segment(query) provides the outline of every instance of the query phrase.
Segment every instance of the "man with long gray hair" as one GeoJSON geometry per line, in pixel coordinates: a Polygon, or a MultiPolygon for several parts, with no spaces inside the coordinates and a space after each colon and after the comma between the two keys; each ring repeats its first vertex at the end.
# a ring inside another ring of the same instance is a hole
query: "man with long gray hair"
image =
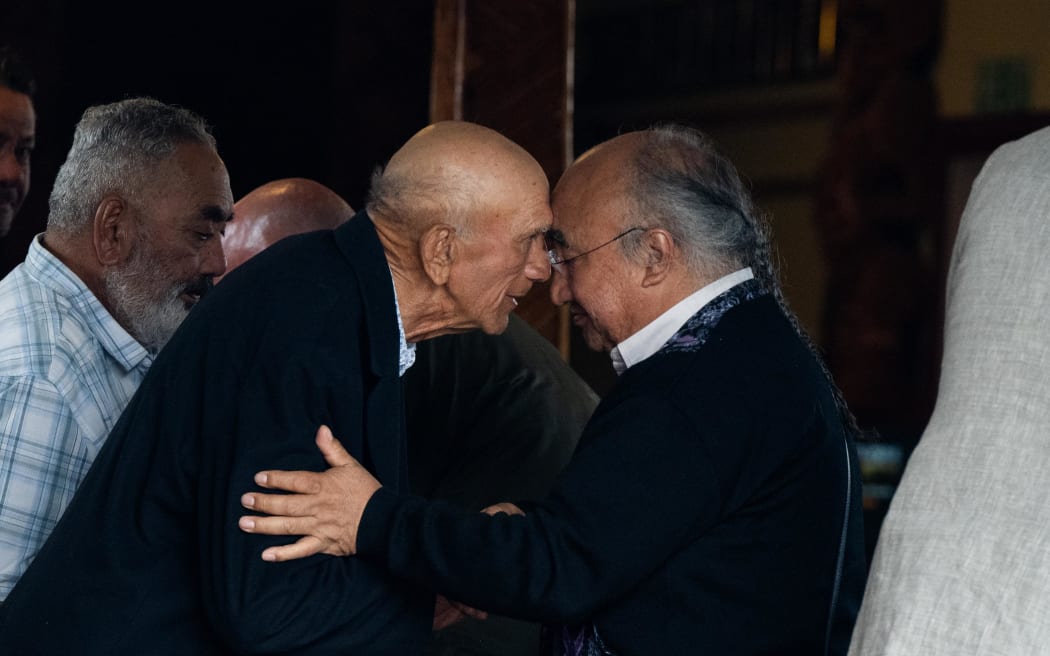
{"type": "Polygon", "coordinates": [[[304,535],[297,543],[264,549],[263,560],[284,561],[318,553],[350,555],[481,609],[556,623],[551,634],[557,654],[844,654],[863,586],[864,563],[859,481],[851,415],[781,295],[764,226],[732,165],[698,132],[677,126],[624,134],[587,152],[564,174],[553,194],[553,226],[549,239],[553,302],[570,306],[572,317],[590,347],[610,351],[620,379],[595,411],[568,466],[544,501],[528,505],[498,504],[492,517],[406,496],[376,481],[322,428],[316,441],[332,468],[323,473],[263,471],[254,480],[263,487],[300,493],[268,494],[247,490],[241,503],[252,511],[282,516],[242,516],[241,529],[255,534],[304,535]]]}
{"type": "Polygon", "coordinates": [[[77,125],[71,150],[58,173],[51,196],[47,230],[33,240],[25,260],[0,282],[0,599],[6,597],[51,532],[116,421],[138,387],[154,357],[225,266],[220,237],[234,204],[227,174],[205,122],[191,112],[145,97],[89,108],[77,125]]]}

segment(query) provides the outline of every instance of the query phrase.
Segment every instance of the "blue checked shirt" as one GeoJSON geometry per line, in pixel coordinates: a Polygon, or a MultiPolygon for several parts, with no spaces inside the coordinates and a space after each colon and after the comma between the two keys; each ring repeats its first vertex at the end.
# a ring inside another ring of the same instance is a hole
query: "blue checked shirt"
{"type": "Polygon", "coordinates": [[[25,260],[0,282],[0,601],[6,597],[51,532],[108,435],[152,363],[152,355],[133,338],[117,322],[79,278],[41,245],[39,235],[31,245],[25,260]]]}

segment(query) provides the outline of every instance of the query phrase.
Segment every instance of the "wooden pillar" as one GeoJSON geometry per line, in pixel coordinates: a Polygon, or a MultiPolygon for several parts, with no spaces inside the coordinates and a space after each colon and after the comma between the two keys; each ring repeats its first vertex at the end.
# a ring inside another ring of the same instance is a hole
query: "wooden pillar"
{"type": "Polygon", "coordinates": [[[936,112],[931,70],[938,50],[941,0],[841,0],[838,7],[842,46],[838,54],[842,93],[828,156],[821,171],[815,217],[828,265],[829,283],[823,338],[827,362],[861,425],[907,434],[909,440],[916,440],[932,408],[937,357],[933,351],[937,290],[935,253],[938,211],[936,190],[939,174],[934,164],[936,112]]]}
{"type": "MultiPolygon", "coordinates": [[[[435,6],[434,49],[431,80],[430,120],[467,120],[493,128],[524,147],[538,160],[553,185],[572,159],[572,85],[575,0],[437,0],[435,6]]],[[[569,320],[567,309],[558,310],[549,301],[548,284],[536,285],[517,312],[568,356],[569,320]]]]}

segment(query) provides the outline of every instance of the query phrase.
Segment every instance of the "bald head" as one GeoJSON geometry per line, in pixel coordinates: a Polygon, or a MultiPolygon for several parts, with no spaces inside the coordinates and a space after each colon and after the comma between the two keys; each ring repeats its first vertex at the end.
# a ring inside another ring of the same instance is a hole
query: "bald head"
{"type": "MultiPolygon", "coordinates": [[[[563,219],[572,218],[574,223],[606,223],[599,230],[607,229],[620,233],[635,217],[632,191],[638,151],[645,142],[645,132],[631,132],[619,136],[592,148],[579,157],[563,174],[553,192],[553,201],[563,219]]],[[[554,234],[561,238],[561,229],[554,234]]]]}
{"type": "Polygon", "coordinates": [[[290,178],[267,183],[248,193],[234,205],[234,220],[229,223],[223,241],[223,248],[226,254],[228,272],[279,240],[292,235],[312,231],[336,228],[353,216],[353,210],[338,194],[322,184],[304,178],[290,178]]]}
{"type": "Polygon", "coordinates": [[[489,333],[501,333],[506,327],[509,314],[535,282],[548,278],[550,269],[542,238],[551,223],[548,180],[541,166],[525,150],[494,130],[466,122],[449,121],[430,125],[416,134],[374,175],[366,209],[375,226],[393,275],[408,341],[479,328],[489,333]]]}
{"type": "Polygon", "coordinates": [[[479,125],[460,121],[445,121],[428,126],[413,136],[373,178],[367,209],[374,220],[392,222],[417,234],[439,220],[451,224],[468,234],[478,227],[475,222],[492,214],[478,211],[487,199],[503,195],[521,182],[547,187],[546,175],[534,158],[518,145],[495,131],[479,125]]]}

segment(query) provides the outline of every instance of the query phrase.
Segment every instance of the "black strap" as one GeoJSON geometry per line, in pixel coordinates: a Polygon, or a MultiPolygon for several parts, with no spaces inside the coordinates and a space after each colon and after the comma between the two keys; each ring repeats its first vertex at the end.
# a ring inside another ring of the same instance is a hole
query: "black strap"
{"type": "Polygon", "coordinates": [[[831,637],[841,584],[850,514],[852,487],[852,476],[849,446],[846,436],[843,441],[846,462],[846,489],[844,513],[833,586],[827,622],[824,652],[825,656],[829,654],[831,637]]]}

